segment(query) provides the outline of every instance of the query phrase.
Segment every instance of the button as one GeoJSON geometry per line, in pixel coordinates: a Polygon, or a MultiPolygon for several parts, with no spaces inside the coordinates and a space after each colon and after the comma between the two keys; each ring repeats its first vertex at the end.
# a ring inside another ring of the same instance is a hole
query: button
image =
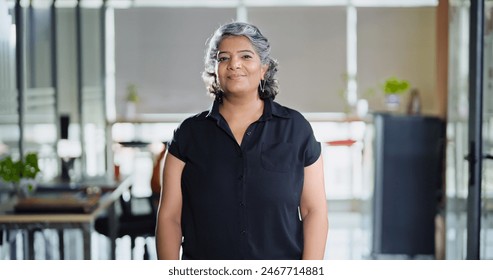
{"type": "Polygon", "coordinates": [[[242,230],[241,233],[242,235],[246,235],[246,230],[242,230]]]}
{"type": "Polygon", "coordinates": [[[246,205],[242,202],[240,202],[240,206],[243,207],[246,205]]]}
{"type": "Polygon", "coordinates": [[[251,135],[251,131],[249,131],[245,134],[248,136],[250,136],[251,135]]]}

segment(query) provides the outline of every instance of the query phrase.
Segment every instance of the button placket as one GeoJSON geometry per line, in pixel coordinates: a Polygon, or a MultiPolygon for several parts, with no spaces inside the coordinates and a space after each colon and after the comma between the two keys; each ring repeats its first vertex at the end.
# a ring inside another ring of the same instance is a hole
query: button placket
{"type": "MultiPolygon", "coordinates": [[[[246,250],[247,245],[246,241],[247,231],[246,219],[247,213],[246,215],[245,198],[245,187],[246,161],[246,157],[245,153],[242,148],[240,155],[241,165],[241,169],[239,170],[240,174],[238,176],[238,181],[239,199],[238,204],[240,216],[239,223],[239,233],[240,237],[245,243],[241,246],[246,250]]],[[[248,132],[245,134],[248,135],[248,132]]]]}

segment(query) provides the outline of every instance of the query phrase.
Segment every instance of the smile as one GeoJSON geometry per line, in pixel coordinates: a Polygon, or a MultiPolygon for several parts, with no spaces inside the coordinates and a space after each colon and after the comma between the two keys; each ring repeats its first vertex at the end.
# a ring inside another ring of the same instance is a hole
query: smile
{"type": "Polygon", "coordinates": [[[246,76],[247,75],[230,75],[228,76],[227,77],[227,78],[233,80],[242,78],[246,76]]]}

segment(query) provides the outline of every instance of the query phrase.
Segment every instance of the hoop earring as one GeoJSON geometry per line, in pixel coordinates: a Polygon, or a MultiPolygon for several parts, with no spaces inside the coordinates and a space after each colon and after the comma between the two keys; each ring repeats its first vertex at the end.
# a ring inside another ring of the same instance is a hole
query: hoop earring
{"type": "Polygon", "coordinates": [[[259,84],[261,92],[264,92],[265,87],[265,83],[266,81],[265,80],[261,80],[260,82],[260,86],[259,84]]]}
{"type": "Polygon", "coordinates": [[[224,103],[223,102],[223,92],[221,91],[217,92],[216,92],[215,96],[215,100],[220,104],[224,103]]]}

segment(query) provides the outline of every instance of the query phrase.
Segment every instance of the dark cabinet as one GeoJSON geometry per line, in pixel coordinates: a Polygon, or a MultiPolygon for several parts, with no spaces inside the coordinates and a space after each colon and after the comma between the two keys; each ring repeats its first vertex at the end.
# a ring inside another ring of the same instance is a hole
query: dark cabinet
{"type": "Polygon", "coordinates": [[[376,114],[374,118],[375,132],[374,144],[375,158],[374,166],[375,174],[375,181],[373,197],[372,226],[372,256],[397,254],[412,257],[420,255],[434,255],[435,249],[435,228],[434,221],[442,187],[443,167],[444,159],[445,123],[441,119],[432,117],[391,115],[387,114],[376,114]]]}

